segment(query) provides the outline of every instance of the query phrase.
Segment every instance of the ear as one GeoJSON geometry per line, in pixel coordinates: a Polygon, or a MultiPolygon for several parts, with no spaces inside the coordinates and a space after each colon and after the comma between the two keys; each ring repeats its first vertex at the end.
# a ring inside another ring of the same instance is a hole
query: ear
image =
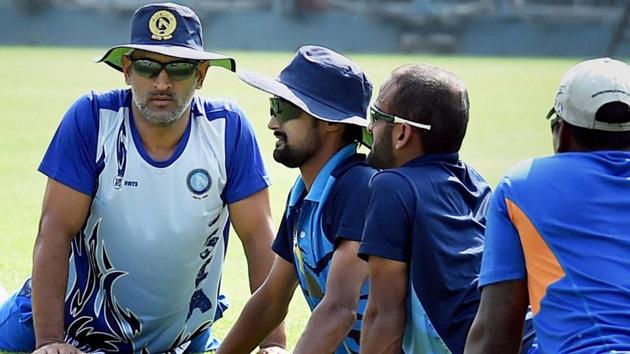
{"type": "Polygon", "coordinates": [[[201,63],[198,69],[198,72],[196,84],[196,89],[201,89],[206,76],[208,70],[210,66],[209,61],[204,61],[206,62],[201,63]]]}
{"type": "Polygon", "coordinates": [[[406,124],[395,124],[393,131],[394,144],[394,148],[399,150],[410,144],[411,140],[414,135],[412,127],[406,124]]]}
{"type": "Polygon", "coordinates": [[[122,67],[123,75],[124,73],[125,82],[127,85],[131,85],[131,62],[129,58],[125,55],[124,54],[121,58],[122,67]]]}
{"type": "Polygon", "coordinates": [[[557,128],[557,146],[554,146],[556,152],[568,152],[577,150],[577,144],[573,135],[570,130],[566,125],[563,120],[559,120],[557,128]]]}
{"type": "Polygon", "coordinates": [[[325,124],[325,130],[329,132],[333,132],[338,131],[341,129],[342,129],[342,124],[333,122],[327,122],[327,121],[323,124],[325,124]]]}

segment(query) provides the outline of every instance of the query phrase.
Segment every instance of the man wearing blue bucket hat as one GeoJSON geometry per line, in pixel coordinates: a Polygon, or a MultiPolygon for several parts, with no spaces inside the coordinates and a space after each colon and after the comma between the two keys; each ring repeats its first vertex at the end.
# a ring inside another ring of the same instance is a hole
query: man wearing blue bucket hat
{"type": "Polygon", "coordinates": [[[299,285],[313,313],[293,353],[358,353],[362,313],[367,301],[368,286],[366,281],[367,269],[357,254],[364,223],[367,200],[365,191],[374,170],[365,164],[365,156],[356,153],[357,143],[363,140],[363,127],[367,126],[366,114],[372,91],[372,84],[363,72],[351,61],[330,49],[314,46],[301,47],[290,64],[274,79],[247,72],[241,73],[240,78],[247,83],[270,94],[271,118],[268,125],[278,139],[273,154],[275,160],[291,168],[299,168],[301,173],[290,192],[281,225],[272,248],[278,255],[266,281],[251,298],[217,353],[248,353],[284,318],[295,289],[299,285]]]}
{"type": "MultiPolygon", "coordinates": [[[[97,60],[122,71],[130,89],[88,94],[78,100],[66,113],[38,169],[48,177],[39,231],[35,246],[32,278],[0,307],[0,350],[45,353],[112,352],[201,352],[214,348],[209,328],[224,310],[218,293],[230,219],[242,242],[248,262],[250,286],[253,290],[262,283],[273,262],[273,254],[270,250],[273,235],[267,190],[268,179],[253,131],[243,113],[233,103],[194,96],[195,90],[201,88],[209,66],[220,66],[235,71],[233,58],[203,50],[201,22],[190,8],[170,3],[144,5],[133,15],[130,43],[113,47],[97,60]]],[[[284,335],[281,328],[264,343],[284,346],[284,335]]]]}

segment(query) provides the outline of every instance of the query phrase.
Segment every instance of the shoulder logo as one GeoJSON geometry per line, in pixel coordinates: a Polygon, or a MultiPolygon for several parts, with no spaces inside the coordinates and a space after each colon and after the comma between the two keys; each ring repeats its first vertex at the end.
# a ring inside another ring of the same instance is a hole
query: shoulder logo
{"type": "Polygon", "coordinates": [[[149,20],[149,29],[152,35],[151,38],[157,40],[167,40],[172,38],[172,35],[176,29],[177,25],[177,21],[174,15],[170,12],[166,10],[161,10],[154,13],[149,20]]]}
{"type": "Polygon", "coordinates": [[[212,184],[211,178],[208,172],[204,169],[195,169],[190,172],[187,177],[187,185],[189,190],[193,193],[197,195],[201,195],[209,191],[212,184]]]}

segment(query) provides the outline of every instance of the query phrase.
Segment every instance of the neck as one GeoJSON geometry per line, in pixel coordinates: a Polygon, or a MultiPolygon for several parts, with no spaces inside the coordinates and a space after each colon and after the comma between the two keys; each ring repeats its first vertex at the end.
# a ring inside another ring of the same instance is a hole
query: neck
{"type": "Polygon", "coordinates": [[[151,158],[157,161],[161,161],[168,160],[174,153],[187,127],[190,117],[190,107],[183,112],[182,117],[170,126],[161,126],[151,123],[132,102],[133,119],[145,150],[151,158]]]}
{"type": "Polygon", "coordinates": [[[313,183],[319,173],[324,165],[340,150],[345,146],[340,143],[336,144],[322,144],[316,155],[299,167],[303,182],[305,183],[306,189],[307,191],[310,190],[313,183]]]}
{"type": "Polygon", "coordinates": [[[399,150],[397,154],[395,156],[395,164],[394,168],[396,168],[400,167],[410,161],[425,155],[422,150],[423,149],[406,149],[402,150],[399,150]]]}

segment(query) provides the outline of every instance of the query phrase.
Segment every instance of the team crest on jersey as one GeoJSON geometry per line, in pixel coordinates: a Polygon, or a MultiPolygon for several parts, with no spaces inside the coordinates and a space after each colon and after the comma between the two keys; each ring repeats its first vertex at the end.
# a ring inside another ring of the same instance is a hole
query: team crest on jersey
{"type": "Polygon", "coordinates": [[[211,189],[212,182],[211,178],[208,172],[204,169],[195,169],[190,172],[187,177],[187,186],[190,191],[196,195],[202,195],[209,191],[210,187],[211,189]]]}
{"type": "Polygon", "coordinates": [[[166,10],[161,10],[154,13],[149,20],[149,29],[152,35],[151,38],[157,40],[167,40],[172,38],[172,35],[176,29],[177,25],[177,21],[174,15],[170,12],[166,10]]]}

